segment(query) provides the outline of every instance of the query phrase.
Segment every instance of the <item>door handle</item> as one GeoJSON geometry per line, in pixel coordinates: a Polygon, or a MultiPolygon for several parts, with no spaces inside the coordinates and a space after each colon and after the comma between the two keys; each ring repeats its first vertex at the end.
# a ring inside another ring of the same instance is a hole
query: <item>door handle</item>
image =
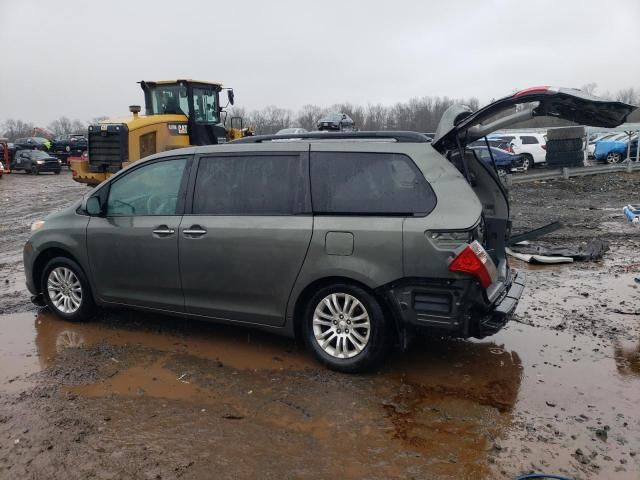
{"type": "Polygon", "coordinates": [[[185,236],[198,237],[205,235],[207,232],[207,230],[198,225],[194,225],[189,228],[182,231],[185,236]]]}
{"type": "Polygon", "coordinates": [[[162,225],[157,227],[157,228],[153,230],[153,234],[159,236],[167,236],[171,235],[175,233],[175,230],[165,225],[162,225]]]}

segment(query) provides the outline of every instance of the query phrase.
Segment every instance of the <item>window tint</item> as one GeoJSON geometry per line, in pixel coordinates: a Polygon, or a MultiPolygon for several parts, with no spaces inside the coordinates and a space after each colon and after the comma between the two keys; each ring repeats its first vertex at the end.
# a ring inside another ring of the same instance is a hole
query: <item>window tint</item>
{"type": "Polygon", "coordinates": [[[289,215],[309,212],[308,177],[306,163],[298,153],[294,155],[258,155],[202,158],[199,164],[194,194],[193,207],[193,214],[224,215],[289,215]]]}
{"type": "Polygon", "coordinates": [[[136,169],[114,181],[110,187],[107,203],[107,216],[140,216],[163,215],[175,215],[181,182],[187,159],[173,159],[165,161],[152,163],[136,169]]]}
{"type": "Polygon", "coordinates": [[[489,158],[489,153],[487,149],[485,148],[477,148],[479,149],[474,149],[476,153],[481,159],[485,159],[489,158]]]}
{"type": "Polygon", "coordinates": [[[539,143],[536,137],[530,136],[521,136],[520,139],[521,137],[522,144],[537,144],[539,143]]]}
{"type": "Polygon", "coordinates": [[[428,213],[435,207],[436,201],[433,191],[410,158],[400,154],[317,152],[312,154],[311,171],[313,208],[315,212],[324,213],[363,214],[397,214],[428,213]]]}

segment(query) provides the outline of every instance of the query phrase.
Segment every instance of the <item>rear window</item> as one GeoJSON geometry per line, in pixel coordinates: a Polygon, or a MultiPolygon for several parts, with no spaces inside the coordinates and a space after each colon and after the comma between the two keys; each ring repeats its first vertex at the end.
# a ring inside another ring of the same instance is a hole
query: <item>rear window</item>
{"type": "Polygon", "coordinates": [[[308,186],[308,172],[306,163],[299,154],[293,155],[274,155],[220,156],[202,158],[199,163],[193,201],[193,213],[204,215],[286,215],[310,213],[308,186]]]}
{"type": "Polygon", "coordinates": [[[400,154],[372,153],[313,152],[311,156],[311,168],[312,200],[314,212],[322,214],[363,214],[398,215],[427,214],[432,211],[436,204],[435,194],[420,171],[408,156],[400,154]]]}
{"type": "Polygon", "coordinates": [[[530,136],[521,136],[520,139],[521,137],[522,144],[537,144],[539,143],[536,137],[530,136]]]}

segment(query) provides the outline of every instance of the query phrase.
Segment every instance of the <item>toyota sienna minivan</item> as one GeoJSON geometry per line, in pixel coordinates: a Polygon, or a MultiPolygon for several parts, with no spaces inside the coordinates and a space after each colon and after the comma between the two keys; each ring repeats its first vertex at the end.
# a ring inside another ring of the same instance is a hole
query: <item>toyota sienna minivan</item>
{"type": "Polygon", "coordinates": [[[422,134],[411,132],[306,133],[288,136],[296,141],[281,142],[282,136],[258,136],[220,145],[185,148],[153,155],[117,173],[73,205],[32,225],[33,233],[23,249],[27,285],[36,302],[44,303],[59,316],[70,321],[89,320],[95,307],[122,306],[252,327],[301,338],[321,363],[341,372],[366,371],[384,358],[392,344],[404,347],[417,330],[464,338],[490,336],[506,324],[525,288],[523,276],[510,269],[505,250],[511,227],[507,195],[494,168],[465,146],[496,130],[539,115],[549,115],[600,127],[621,125],[634,107],[593,97],[572,89],[540,87],[523,90],[474,112],[456,104],[444,114],[432,143],[422,134]]]}

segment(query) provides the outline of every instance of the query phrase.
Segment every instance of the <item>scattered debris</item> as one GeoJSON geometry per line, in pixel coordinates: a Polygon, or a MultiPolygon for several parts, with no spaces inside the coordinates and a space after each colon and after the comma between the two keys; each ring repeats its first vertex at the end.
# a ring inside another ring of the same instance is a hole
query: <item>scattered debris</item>
{"type": "Polygon", "coordinates": [[[547,247],[531,245],[514,245],[506,252],[513,256],[529,263],[570,263],[574,261],[595,261],[600,260],[609,249],[609,241],[598,239],[593,239],[577,247],[547,247]]]}
{"type": "Polygon", "coordinates": [[[528,240],[532,240],[553,232],[562,228],[563,226],[560,221],[556,221],[535,229],[519,234],[511,236],[509,240],[509,245],[522,244],[528,240]]]}
{"type": "Polygon", "coordinates": [[[623,212],[628,221],[636,224],[640,222],[640,204],[629,204],[623,208],[623,212]]]}

